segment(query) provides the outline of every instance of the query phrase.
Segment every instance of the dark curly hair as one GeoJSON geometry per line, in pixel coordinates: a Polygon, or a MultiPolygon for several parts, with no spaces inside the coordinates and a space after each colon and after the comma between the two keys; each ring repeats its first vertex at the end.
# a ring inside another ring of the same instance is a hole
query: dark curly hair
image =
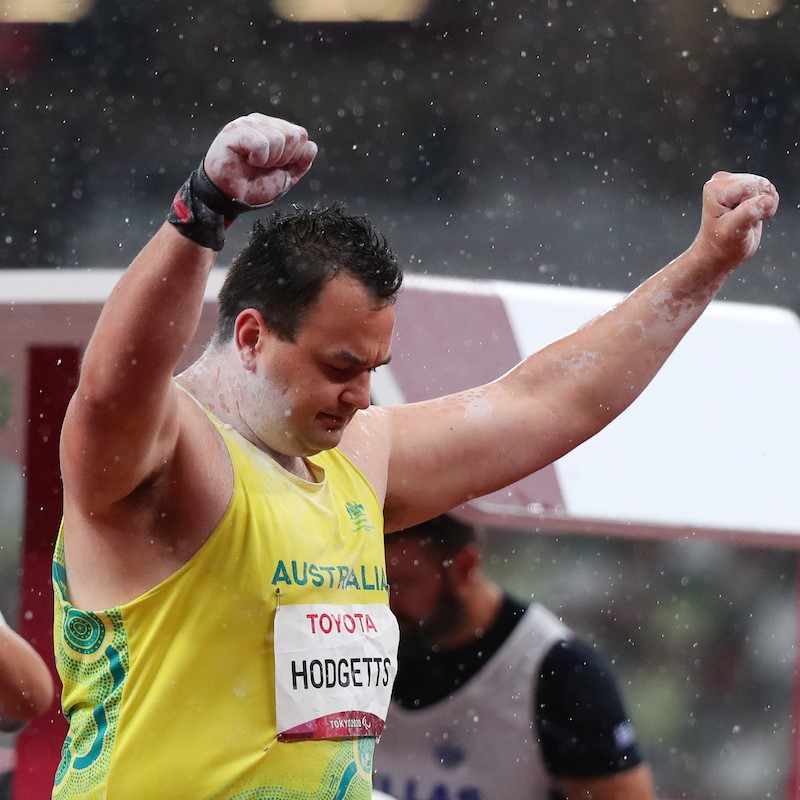
{"type": "Polygon", "coordinates": [[[241,311],[251,307],[258,310],[271,330],[282,340],[294,342],[307,314],[327,282],[343,272],[355,278],[376,300],[392,304],[402,283],[402,269],[385,239],[375,232],[370,222],[364,217],[347,215],[339,203],[323,209],[303,209],[295,207],[288,215],[279,212],[254,224],[249,241],[231,265],[219,294],[219,319],[213,343],[225,343],[233,336],[235,320],[241,311]]]}

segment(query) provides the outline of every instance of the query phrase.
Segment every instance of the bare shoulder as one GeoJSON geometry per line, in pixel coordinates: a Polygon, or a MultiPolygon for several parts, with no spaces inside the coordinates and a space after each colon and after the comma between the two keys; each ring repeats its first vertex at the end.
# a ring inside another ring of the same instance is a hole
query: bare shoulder
{"type": "Polygon", "coordinates": [[[382,504],[386,494],[390,445],[390,409],[371,406],[367,409],[357,412],[341,439],[340,449],[364,475],[370,483],[382,504]]]}
{"type": "Polygon", "coordinates": [[[233,485],[233,474],[229,456],[218,432],[201,407],[179,390],[178,413],[180,432],[169,458],[122,500],[102,507],[90,508],[86,503],[65,494],[64,517],[65,554],[72,602],[85,608],[100,609],[130,601],[166,578],[188,561],[213,532],[230,501],[233,485]]]}

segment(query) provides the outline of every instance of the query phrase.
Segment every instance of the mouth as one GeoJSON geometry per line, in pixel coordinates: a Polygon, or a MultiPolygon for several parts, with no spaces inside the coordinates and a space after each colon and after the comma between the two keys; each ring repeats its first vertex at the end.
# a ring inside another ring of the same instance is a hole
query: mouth
{"type": "Polygon", "coordinates": [[[319,412],[318,417],[327,430],[342,430],[348,423],[351,416],[334,415],[323,412],[319,412]]]}

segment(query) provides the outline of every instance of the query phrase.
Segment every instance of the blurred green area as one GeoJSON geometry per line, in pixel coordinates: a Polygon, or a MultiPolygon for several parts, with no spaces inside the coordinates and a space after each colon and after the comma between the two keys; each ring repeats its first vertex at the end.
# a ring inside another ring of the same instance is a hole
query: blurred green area
{"type": "Polygon", "coordinates": [[[632,722],[656,777],[659,796],[692,800],[745,800],[785,797],[789,765],[791,699],[796,656],[797,598],[797,554],[793,551],[764,549],[680,538],[670,541],[637,541],[627,538],[552,535],[488,530],[484,545],[486,570],[519,599],[544,603],[613,663],[632,722]]]}

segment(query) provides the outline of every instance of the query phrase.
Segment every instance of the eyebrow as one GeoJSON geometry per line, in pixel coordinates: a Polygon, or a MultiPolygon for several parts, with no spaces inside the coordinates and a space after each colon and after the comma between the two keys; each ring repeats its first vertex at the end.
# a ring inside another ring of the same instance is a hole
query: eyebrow
{"type": "Polygon", "coordinates": [[[392,356],[390,352],[386,358],[379,363],[373,365],[368,361],[347,350],[339,350],[332,354],[334,358],[346,362],[350,365],[356,367],[366,367],[375,368],[386,365],[391,361],[392,356]]]}

